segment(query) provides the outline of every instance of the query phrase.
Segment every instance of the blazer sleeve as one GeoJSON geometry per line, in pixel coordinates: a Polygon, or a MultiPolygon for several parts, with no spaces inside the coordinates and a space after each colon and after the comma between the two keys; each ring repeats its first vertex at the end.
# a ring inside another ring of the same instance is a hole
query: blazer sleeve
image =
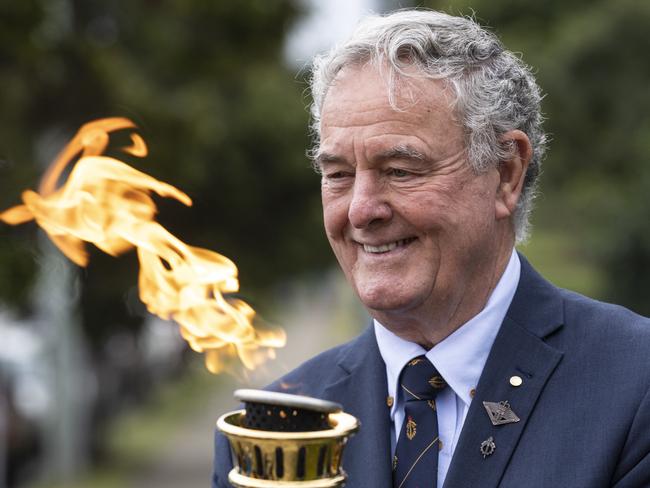
{"type": "Polygon", "coordinates": [[[611,484],[613,488],[641,488],[650,487],[650,391],[649,389],[640,404],[635,417],[633,421],[624,446],[618,461],[616,470],[611,484]]]}
{"type": "Polygon", "coordinates": [[[232,468],[230,447],[226,437],[218,431],[215,431],[215,440],[214,459],[212,479],[212,488],[232,488],[232,485],[228,481],[228,474],[232,468]]]}

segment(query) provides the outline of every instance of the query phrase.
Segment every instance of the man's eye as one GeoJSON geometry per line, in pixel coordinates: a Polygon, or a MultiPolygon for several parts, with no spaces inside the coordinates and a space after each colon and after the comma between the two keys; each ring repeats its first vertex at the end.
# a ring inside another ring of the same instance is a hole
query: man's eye
{"type": "Polygon", "coordinates": [[[329,173],[325,176],[329,179],[341,179],[352,175],[348,172],[340,171],[329,173]]]}
{"type": "Polygon", "coordinates": [[[389,172],[391,176],[394,176],[398,178],[408,177],[411,173],[405,170],[398,168],[391,168],[389,172]]]}

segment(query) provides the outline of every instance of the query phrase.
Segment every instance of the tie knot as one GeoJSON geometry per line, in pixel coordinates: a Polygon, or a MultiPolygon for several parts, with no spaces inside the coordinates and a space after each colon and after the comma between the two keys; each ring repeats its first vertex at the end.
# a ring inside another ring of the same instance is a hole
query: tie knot
{"type": "Polygon", "coordinates": [[[448,385],[430,361],[424,356],[419,356],[409,361],[402,371],[400,378],[400,384],[406,401],[421,400],[433,400],[440,391],[448,385]]]}

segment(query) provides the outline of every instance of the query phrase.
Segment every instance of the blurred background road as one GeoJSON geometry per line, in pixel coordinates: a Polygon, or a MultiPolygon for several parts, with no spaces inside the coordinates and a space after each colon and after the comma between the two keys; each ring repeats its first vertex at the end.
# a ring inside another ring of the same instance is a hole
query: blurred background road
{"type": "Polygon", "coordinates": [[[205,475],[211,472],[213,442],[210,433],[214,426],[217,418],[220,414],[233,409],[234,405],[230,393],[232,389],[224,387],[213,389],[199,408],[195,408],[193,414],[179,423],[178,428],[166,439],[153,459],[148,463],[128,481],[128,486],[132,488],[175,488],[182,487],[195,488],[209,486],[209,476],[205,475]]]}
{"type": "Polygon", "coordinates": [[[545,276],[558,285],[650,315],[650,220],[647,215],[650,180],[650,63],[645,62],[650,48],[650,3],[633,0],[334,0],[149,1],[25,0],[0,2],[0,211],[18,204],[23,190],[36,187],[45,168],[82,124],[99,117],[118,116],[133,118],[151,151],[147,159],[126,161],[134,167],[183,190],[194,199],[192,209],[158,198],[160,222],[186,243],[222,253],[238,264],[242,295],[267,321],[287,328],[288,342],[276,361],[249,376],[210,375],[201,356],[189,350],[175,325],[150,316],[138,297],[136,256],[130,252],[116,259],[90,248],[90,266],[80,269],[65,258],[33,223],[17,227],[0,224],[0,488],[97,488],[202,487],[210,485],[213,427],[217,417],[234,406],[233,389],[265,384],[313,354],[357,334],[368,321],[338,271],[322,230],[319,184],[304,153],[309,144],[307,70],[311,57],[347,35],[364,13],[408,6],[433,7],[457,14],[475,15],[534,67],[545,94],[543,109],[551,138],[529,244],[518,247],[545,276]]]}

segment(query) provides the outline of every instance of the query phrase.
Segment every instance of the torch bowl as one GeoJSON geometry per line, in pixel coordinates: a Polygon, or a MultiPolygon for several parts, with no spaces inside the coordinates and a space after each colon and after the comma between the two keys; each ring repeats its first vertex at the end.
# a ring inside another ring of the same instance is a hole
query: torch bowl
{"type": "MultiPolygon", "coordinates": [[[[278,487],[295,488],[326,488],[344,486],[345,474],[340,465],[343,449],[350,435],[358,430],[359,424],[355,417],[340,411],[328,413],[326,417],[326,428],[321,430],[299,431],[276,431],[255,429],[247,427],[246,408],[221,415],[217,422],[217,426],[226,436],[230,443],[234,468],[229,474],[229,482],[237,488],[274,488],[278,487]]],[[[301,416],[304,397],[280,394],[290,401],[278,410],[282,417],[301,416]],[[298,400],[293,402],[291,397],[298,400]]],[[[271,396],[273,404],[278,405],[276,398],[278,394],[271,396]]],[[[272,417],[276,412],[269,408],[268,415],[272,417]]],[[[260,392],[264,397],[269,392],[260,392]]]]}

